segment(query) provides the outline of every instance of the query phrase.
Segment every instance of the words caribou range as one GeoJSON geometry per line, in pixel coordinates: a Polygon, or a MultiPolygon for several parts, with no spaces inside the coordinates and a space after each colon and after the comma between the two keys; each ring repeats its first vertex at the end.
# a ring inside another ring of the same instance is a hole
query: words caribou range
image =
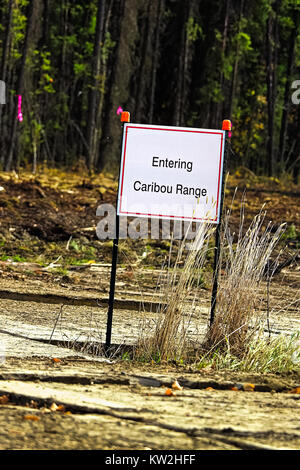
{"type": "MultiPolygon", "coordinates": [[[[171,185],[159,184],[153,180],[151,183],[144,183],[138,180],[134,182],[133,187],[134,191],[148,192],[157,193],[178,194],[186,196],[195,196],[195,198],[203,197],[207,196],[207,189],[205,188],[184,186],[184,185],[178,182],[175,186],[171,185]]],[[[188,172],[192,172],[193,168],[193,162],[180,159],[174,160],[167,158],[160,158],[155,155],[152,159],[152,166],[154,167],[161,168],[186,170],[188,172]]]]}
{"type": "Polygon", "coordinates": [[[155,182],[147,183],[143,183],[140,181],[134,181],[133,187],[135,191],[149,192],[158,193],[164,193],[173,194],[173,188],[175,194],[190,196],[195,196],[195,198],[203,197],[207,196],[207,189],[198,187],[197,188],[184,186],[178,182],[174,187],[171,185],[161,185],[155,182]]]}

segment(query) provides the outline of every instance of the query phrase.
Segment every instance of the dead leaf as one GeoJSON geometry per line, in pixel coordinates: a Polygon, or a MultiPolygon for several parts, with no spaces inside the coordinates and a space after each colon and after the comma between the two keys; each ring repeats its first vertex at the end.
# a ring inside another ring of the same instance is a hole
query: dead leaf
{"type": "Polygon", "coordinates": [[[57,408],[56,412],[57,411],[64,412],[65,410],[65,406],[63,405],[58,405],[57,408]]]}
{"type": "Polygon", "coordinates": [[[36,421],[40,420],[40,417],[39,417],[35,415],[26,415],[25,414],[24,419],[32,421],[36,421]]]}
{"type": "Polygon", "coordinates": [[[38,403],[33,400],[32,400],[28,403],[26,403],[26,407],[34,408],[38,408],[38,403]]]}
{"type": "Polygon", "coordinates": [[[170,396],[176,396],[176,394],[172,389],[168,388],[167,388],[165,392],[165,395],[170,396]]]}
{"type": "Polygon", "coordinates": [[[52,362],[55,363],[60,363],[61,361],[61,359],[57,358],[52,358],[52,362]]]}
{"type": "Polygon", "coordinates": [[[239,383],[235,383],[231,388],[230,390],[237,391],[243,390],[244,388],[243,384],[239,383]]]}
{"type": "Polygon", "coordinates": [[[51,410],[48,408],[44,407],[39,410],[43,413],[51,413],[51,410]]]}
{"type": "Polygon", "coordinates": [[[181,386],[180,385],[176,379],[172,385],[172,389],[175,390],[183,390],[183,387],[181,386]]]}
{"type": "Polygon", "coordinates": [[[255,387],[255,385],[250,383],[247,383],[243,384],[243,390],[246,391],[254,391],[255,387]]]}
{"type": "Polygon", "coordinates": [[[57,411],[58,407],[59,406],[54,403],[52,403],[50,407],[50,409],[52,412],[57,411]]]}
{"type": "Polygon", "coordinates": [[[9,397],[7,395],[3,395],[1,396],[0,397],[0,404],[7,404],[9,401],[9,397]]]}
{"type": "Polygon", "coordinates": [[[300,387],[297,387],[292,389],[287,393],[300,394],[300,387]]]}
{"type": "Polygon", "coordinates": [[[215,391],[215,389],[211,387],[208,387],[204,389],[207,391],[215,391]]]}

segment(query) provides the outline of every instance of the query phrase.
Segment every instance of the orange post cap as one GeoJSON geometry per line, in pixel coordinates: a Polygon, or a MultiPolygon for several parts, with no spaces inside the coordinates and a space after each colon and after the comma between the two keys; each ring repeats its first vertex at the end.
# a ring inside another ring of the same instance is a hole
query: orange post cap
{"type": "Polygon", "coordinates": [[[231,121],[229,120],[223,120],[222,126],[222,130],[229,131],[231,131],[232,127],[231,121]]]}
{"type": "Polygon", "coordinates": [[[130,122],[130,113],[126,111],[123,111],[121,114],[121,122],[130,122]]]}

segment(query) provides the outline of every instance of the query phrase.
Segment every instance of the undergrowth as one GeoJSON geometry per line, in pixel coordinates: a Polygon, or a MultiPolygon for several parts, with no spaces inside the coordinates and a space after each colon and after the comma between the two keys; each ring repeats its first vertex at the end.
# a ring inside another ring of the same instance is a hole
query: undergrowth
{"type": "Polygon", "coordinates": [[[300,372],[300,330],[290,336],[282,334],[269,339],[259,336],[253,339],[244,350],[244,354],[238,356],[232,353],[229,346],[227,349],[223,348],[217,348],[212,351],[204,351],[194,362],[197,368],[210,368],[218,370],[225,369],[236,371],[254,372],[261,373],[275,373],[300,372]]]}
{"type": "Polygon", "coordinates": [[[275,250],[285,230],[285,224],[275,227],[270,223],[266,224],[263,210],[254,218],[248,229],[244,230],[244,210],[242,206],[239,234],[231,233],[230,226],[230,211],[224,221],[220,261],[221,274],[219,284],[216,313],[212,325],[207,321],[206,331],[201,331],[197,316],[200,276],[199,283],[195,282],[195,276],[201,273],[210,249],[209,241],[212,235],[213,229],[209,224],[201,224],[192,248],[186,255],[184,250],[185,240],[180,247],[175,266],[165,265],[166,271],[162,270],[161,295],[162,303],[154,318],[150,322],[144,317],[140,337],[133,356],[135,360],[150,361],[156,363],[169,362],[193,364],[200,368],[204,367],[261,372],[283,372],[300,370],[300,347],[299,334],[271,337],[269,323],[271,313],[268,301],[269,290],[273,275],[278,265],[280,253],[274,256],[275,250]],[[178,271],[179,262],[185,257],[184,266],[178,271]]]}

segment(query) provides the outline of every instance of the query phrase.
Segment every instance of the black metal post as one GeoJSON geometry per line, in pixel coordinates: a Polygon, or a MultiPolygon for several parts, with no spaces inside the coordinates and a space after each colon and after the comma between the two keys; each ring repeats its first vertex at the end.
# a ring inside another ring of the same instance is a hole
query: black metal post
{"type": "Polygon", "coordinates": [[[116,230],[114,241],[113,239],[112,262],[111,271],[110,286],[109,301],[108,306],[107,321],[106,340],[105,347],[105,351],[108,352],[111,344],[111,334],[112,328],[113,310],[114,306],[115,288],[116,275],[118,255],[119,231],[119,217],[120,216],[116,215],[116,219],[115,224],[116,222],[115,232],[116,230]]]}
{"type": "Polygon", "coordinates": [[[228,144],[229,146],[228,138],[229,128],[227,129],[229,122],[231,130],[231,125],[230,121],[225,120],[227,121],[223,121],[223,130],[225,126],[225,134],[223,168],[222,183],[221,192],[220,209],[220,213],[219,222],[216,229],[215,242],[215,251],[213,273],[213,284],[211,302],[210,321],[210,325],[212,325],[214,320],[219,281],[220,259],[221,224],[222,218],[223,207],[225,186],[225,181],[227,164],[228,154],[228,144]]]}
{"type": "MultiPolygon", "coordinates": [[[[109,297],[107,319],[106,341],[105,346],[105,352],[108,353],[111,345],[111,339],[112,325],[114,304],[115,292],[115,288],[117,265],[118,255],[119,233],[119,217],[116,211],[115,230],[115,237],[113,241],[112,260],[109,297]]],[[[130,114],[127,112],[122,112],[121,118],[122,126],[122,131],[121,152],[122,150],[122,146],[124,131],[124,123],[129,122],[130,118],[130,114]]],[[[117,192],[116,208],[117,212],[118,193],[117,192]]],[[[118,190],[119,193],[119,187],[118,190]]]]}

